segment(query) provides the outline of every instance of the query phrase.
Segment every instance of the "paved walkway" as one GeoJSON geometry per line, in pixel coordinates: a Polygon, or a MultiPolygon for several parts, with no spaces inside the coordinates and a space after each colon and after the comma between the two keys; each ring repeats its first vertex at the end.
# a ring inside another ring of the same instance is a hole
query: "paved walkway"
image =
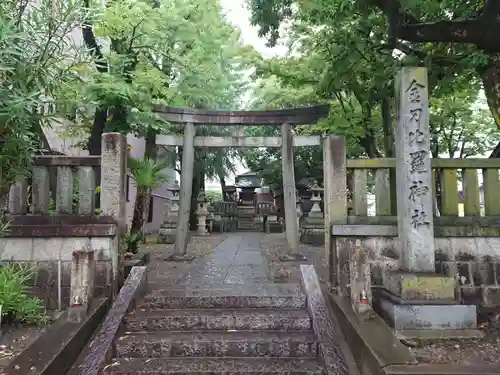
{"type": "Polygon", "coordinates": [[[260,233],[235,233],[230,235],[208,255],[202,258],[197,259],[190,264],[184,266],[186,272],[183,277],[179,280],[179,284],[189,285],[191,287],[202,284],[204,287],[211,288],[231,284],[254,284],[258,283],[269,282],[268,273],[268,266],[261,252],[259,245],[260,233]]]}

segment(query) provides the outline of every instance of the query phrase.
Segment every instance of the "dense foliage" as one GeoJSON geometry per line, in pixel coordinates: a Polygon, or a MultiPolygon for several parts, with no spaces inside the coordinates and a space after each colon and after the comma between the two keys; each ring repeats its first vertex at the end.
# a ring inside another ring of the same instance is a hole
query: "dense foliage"
{"type": "MultiPolygon", "coordinates": [[[[259,26],[261,35],[267,37],[270,45],[280,42],[289,44],[290,52],[289,56],[263,61],[258,67],[256,74],[261,83],[254,90],[254,106],[261,108],[282,108],[291,106],[329,103],[332,109],[329,118],[312,127],[297,127],[297,132],[342,134],[346,136],[349,155],[370,157],[393,156],[394,97],[393,78],[402,65],[422,65],[428,68],[431,103],[432,156],[457,157],[488,155],[500,140],[500,135],[494,126],[500,124],[497,120],[499,96],[491,79],[499,79],[493,73],[497,68],[493,60],[500,48],[495,49],[489,35],[476,32],[477,40],[470,41],[470,34],[459,32],[465,30],[470,31],[475,27],[484,30],[486,23],[496,22],[498,9],[490,1],[464,2],[428,0],[424,2],[418,1],[361,0],[314,0],[305,2],[288,0],[249,0],[253,23],[259,26]]],[[[245,159],[254,170],[261,171],[279,186],[280,156],[271,150],[246,152],[245,159]]],[[[321,153],[305,149],[297,151],[296,179],[310,175],[321,178],[321,153]]]]}

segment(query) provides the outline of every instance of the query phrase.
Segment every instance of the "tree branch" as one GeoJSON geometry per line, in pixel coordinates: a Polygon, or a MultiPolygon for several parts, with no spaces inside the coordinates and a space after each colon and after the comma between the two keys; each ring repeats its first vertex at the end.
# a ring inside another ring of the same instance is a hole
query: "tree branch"
{"type": "Polygon", "coordinates": [[[482,9],[480,18],[484,20],[491,21],[495,21],[500,15],[500,2],[497,0],[487,0],[486,3],[482,9]]]}
{"type": "Polygon", "coordinates": [[[480,17],[472,17],[467,20],[448,20],[433,22],[421,22],[410,13],[404,11],[401,5],[401,0],[371,0],[371,3],[385,13],[389,22],[389,41],[392,45],[398,39],[420,43],[425,42],[466,43],[473,44],[484,50],[491,51],[500,51],[500,42],[495,38],[491,38],[491,31],[500,28],[500,23],[497,19],[500,12],[500,1],[494,0],[488,0],[480,17]]]}
{"type": "MultiPolygon", "coordinates": [[[[97,70],[101,73],[106,73],[108,70],[108,66],[105,60],[100,47],[97,42],[96,38],[93,32],[93,28],[91,23],[85,18],[82,24],[82,36],[86,46],[89,50],[91,55],[96,59],[96,66],[97,70]]],[[[90,7],[90,0],[85,0],[84,4],[86,8],[90,7]]]]}
{"type": "Polygon", "coordinates": [[[480,20],[468,20],[464,21],[441,21],[429,23],[403,24],[396,25],[395,31],[397,38],[413,42],[440,42],[463,43],[480,44],[484,37],[483,29],[484,25],[480,20]]]}

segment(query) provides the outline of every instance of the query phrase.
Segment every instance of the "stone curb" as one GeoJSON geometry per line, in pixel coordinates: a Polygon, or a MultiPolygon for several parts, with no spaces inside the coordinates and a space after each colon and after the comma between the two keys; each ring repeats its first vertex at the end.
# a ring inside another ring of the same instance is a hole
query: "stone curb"
{"type": "Polygon", "coordinates": [[[341,328],[335,318],[329,311],[314,266],[310,265],[302,265],[300,266],[307,299],[307,307],[311,316],[313,329],[318,341],[319,351],[325,366],[326,375],[359,375],[359,371],[354,362],[352,354],[342,334],[341,328]]]}
{"type": "Polygon", "coordinates": [[[327,299],[329,305],[339,320],[344,334],[353,353],[357,365],[361,372],[379,375],[469,375],[477,374],[481,375],[500,374],[499,366],[470,366],[450,364],[415,364],[410,355],[408,348],[400,342],[398,338],[394,335],[392,329],[378,316],[373,316],[368,320],[364,321],[354,312],[348,299],[334,294],[328,294],[327,299]]]}
{"type": "Polygon", "coordinates": [[[106,312],[109,305],[109,298],[96,299],[86,319],[79,323],[69,322],[66,310],[42,335],[29,346],[12,362],[3,370],[2,375],[46,375],[65,374],[71,367],[78,357],[82,348],[91,337],[92,333],[98,326],[106,312]]]}
{"type": "Polygon", "coordinates": [[[115,345],[115,341],[118,336],[125,315],[135,307],[135,303],[138,297],[145,293],[147,286],[147,267],[143,266],[138,266],[132,268],[112,306],[108,312],[100,330],[93,340],[91,348],[86,357],[78,373],[80,375],[99,375],[110,359],[114,357],[115,345]]]}

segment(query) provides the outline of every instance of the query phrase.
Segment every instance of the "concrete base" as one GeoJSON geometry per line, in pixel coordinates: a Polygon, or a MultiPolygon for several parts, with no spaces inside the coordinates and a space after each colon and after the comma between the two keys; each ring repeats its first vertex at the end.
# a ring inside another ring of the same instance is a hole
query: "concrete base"
{"type": "Polygon", "coordinates": [[[280,261],[306,261],[307,259],[306,257],[301,254],[295,253],[293,254],[289,254],[281,255],[279,258],[280,261]]]}
{"type": "Polygon", "coordinates": [[[395,334],[398,339],[403,340],[410,340],[414,339],[421,340],[444,340],[467,339],[480,339],[484,337],[484,333],[477,329],[445,329],[441,330],[396,330],[395,334]]]}
{"type": "Polygon", "coordinates": [[[444,276],[431,273],[418,273],[412,272],[387,270],[384,274],[383,279],[383,283],[385,288],[394,295],[405,300],[421,300],[428,301],[433,300],[438,301],[442,300],[455,301],[455,288],[456,280],[452,277],[444,276]]]}
{"type": "Polygon", "coordinates": [[[421,304],[405,305],[397,304],[391,300],[380,296],[378,304],[383,313],[389,320],[394,329],[399,330],[446,330],[475,329],[477,326],[477,317],[476,306],[472,305],[427,305],[421,304]]]}
{"type": "Polygon", "coordinates": [[[191,261],[195,259],[195,257],[190,255],[184,254],[186,255],[172,255],[166,258],[165,261],[179,262],[186,261],[191,261]]]}

